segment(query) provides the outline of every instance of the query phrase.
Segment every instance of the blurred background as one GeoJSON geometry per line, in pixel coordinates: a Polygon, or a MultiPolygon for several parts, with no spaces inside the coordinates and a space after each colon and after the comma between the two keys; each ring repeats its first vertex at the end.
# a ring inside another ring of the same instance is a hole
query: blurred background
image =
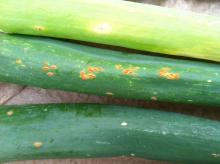
{"type": "MultiPolygon", "coordinates": [[[[109,97],[101,97],[83,94],[53,90],[48,90],[37,88],[30,87],[26,86],[13,85],[13,84],[0,83],[0,104],[4,105],[27,104],[57,103],[76,103],[83,102],[109,104],[127,105],[146,108],[155,108],[159,110],[164,110],[170,112],[175,112],[198,116],[218,120],[220,120],[220,113],[217,109],[198,106],[184,105],[185,104],[180,105],[168,103],[150,102],[133,100],[121,99],[117,99],[109,97]]],[[[187,10],[201,13],[215,15],[220,16],[220,0],[128,0],[140,3],[146,3],[174,8],[178,8],[183,10],[187,10]]],[[[122,157],[120,158],[96,159],[81,159],[49,160],[33,161],[17,162],[9,163],[12,164],[165,164],[167,162],[153,161],[149,161],[140,159],[132,158],[126,158],[122,157]]]]}

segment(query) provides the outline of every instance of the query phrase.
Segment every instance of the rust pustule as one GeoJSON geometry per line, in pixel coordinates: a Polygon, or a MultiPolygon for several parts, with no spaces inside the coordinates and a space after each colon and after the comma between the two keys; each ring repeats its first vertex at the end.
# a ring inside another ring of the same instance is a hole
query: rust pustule
{"type": "Polygon", "coordinates": [[[103,68],[99,67],[93,67],[89,66],[88,69],[88,70],[89,73],[98,72],[96,73],[101,72],[103,71],[103,68]]]}
{"type": "Polygon", "coordinates": [[[59,69],[58,68],[58,66],[54,64],[52,65],[51,65],[47,62],[46,61],[42,67],[42,69],[47,75],[47,76],[51,77],[55,75],[55,70],[59,69]]]}
{"type": "Polygon", "coordinates": [[[50,77],[54,76],[56,74],[52,72],[47,72],[47,75],[50,77]]]}
{"type": "Polygon", "coordinates": [[[139,69],[139,67],[130,66],[126,68],[125,69],[122,65],[118,64],[119,65],[115,65],[115,69],[119,70],[125,75],[135,75],[136,73],[139,69]]]}
{"type": "Polygon", "coordinates": [[[171,72],[171,68],[165,67],[166,68],[162,68],[159,72],[159,74],[160,76],[169,80],[176,80],[180,79],[180,74],[178,73],[173,73],[171,72]]]}
{"type": "Polygon", "coordinates": [[[51,65],[49,68],[53,70],[56,70],[58,68],[57,65],[51,65]]]}
{"type": "Polygon", "coordinates": [[[88,80],[95,79],[96,78],[96,74],[102,72],[103,70],[103,68],[101,67],[88,66],[87,70],[85,70],[87,71],[83,70],[80,72],[80,76],[82,80],[88,80]]]}

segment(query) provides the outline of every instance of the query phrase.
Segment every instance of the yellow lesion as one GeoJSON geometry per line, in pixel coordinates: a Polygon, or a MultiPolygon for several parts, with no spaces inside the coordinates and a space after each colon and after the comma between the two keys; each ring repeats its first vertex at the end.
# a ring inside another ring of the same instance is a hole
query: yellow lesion
{"type": "Polygon", "coordinates": [[[111,96],[113,96],[115,94],[111,92],[107,92],[104,94],[111,96]]]}
{"type": "Polygon", "coordinates": [[[176,80],[180,79],[180,74],[178,73],[174,73],[170,72],[172,71],[172,69],[168,67],[165,67],[159,70],[159,74],[160,76],[169,80],[176,80]]]}
{"type": "Polygon", "coordinates": [[[119,65],[115,65],[115,67],[117,70],[121,70],[123,68],[122,65],[118,64],[119,65]]]}
{"type": "Polygon", "coordinates": [[[51,65],[47,62],[46,61],[42,67],[42,70],[45,72],[48,77],[50,77],[55,76],[55,72],[58,68],[58,66],[54,64],[52,65],[51,65]]]}
{"type": "Polygon", "coordinates": [[[159,99],[155,96],[153,96],[152,95],[151,100],[156,101],[159,99]]]}
{"type": "Polygon", "coordinates": [[[38,149],[42,147],[43,145],[43,143],[39,141],[35,142],[33,144],[36,149],[38,149]]]}
{"type": "Polygon", "coordinates": [[[88,66],[88,67],[85,72],[85,70],[80,71],[80,78],[83,80],[88,80],[95,79],[96,78],[96,74],[104,71],[105,70],[101,67],[88,66]]]}
{"type": "Polygon", "coordinates": [[[115,65],[115,69],[118,70],[119,70],[125,75],[136,75],[137,71],[141,68],[139,67],[130,66],[126,68],[125,68],[121,65],[119,64],[117,65],[115,65]]]}
{"type": "Polygon", "coordinates": [[[37,25],[33,27],[35,29],[33,30],[40,31],[44,31],[45,29],[45,27],[43,26],[37,25]]]}
{"type": "Polygon", "coordinates": [[[9,116],[11,116],[15,113],[12,111],[13,110],[7,112],[8,117],[9,116]]]}
{"type": "Polygon", "coordinates": [[[95,25],[93,28],[94,31],[101,34],[107,34],[111,32],[112,30],[112,26],[108,23],[102,23],[95,25]]]}
{"type": "Polygon", "coordinates": [[[16,59],[15,63],[18,65],[22,67],[26,67],[26,65],[22,63],[24,62],[20,59],[16,59]]]}

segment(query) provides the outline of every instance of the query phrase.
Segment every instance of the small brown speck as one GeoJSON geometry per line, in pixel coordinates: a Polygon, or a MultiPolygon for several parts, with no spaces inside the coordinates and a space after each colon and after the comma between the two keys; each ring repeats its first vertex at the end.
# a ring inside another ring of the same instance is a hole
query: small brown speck
{"type": "Polygon", "coordinates": [[[46,74],[50,77],[54,76],[55,74],[53,72],[49,72],[46,74]]]}
{"type": "Polygon", "coordinates": [[[43,145],[43,143],[41,142],[34,142],[34,144],[33,144],[36,149],[38,149],[42,147],[43,145]]]}
{"type": "Polygon", "coordinates": [[[15,113],[12,111],[8,111],[7,114],[9,116],[11,116],[15,113]]]}

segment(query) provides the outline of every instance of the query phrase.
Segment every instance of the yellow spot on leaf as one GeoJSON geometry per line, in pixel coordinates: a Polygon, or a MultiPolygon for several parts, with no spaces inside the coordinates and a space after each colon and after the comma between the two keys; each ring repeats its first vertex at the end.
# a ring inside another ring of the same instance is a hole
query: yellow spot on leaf
{"type": "Polygon", "coordinates": [[[112,26],[110,24],[106,23],[103,23],[96,25],[94,29],[95,32],[103,34],[106,34],[112,31],[112,26]]]}
{"type": "Polygon", "coordinates": [[[22,64],[22,60],[21,59],[17,59],[15,63],[19,65],[22,64]]]}
{"type": "Polygon", "coordinates": [[[153,96],[152,95],[151,100],[156,101],[159,99],[155,96],[153,96]]]}
{"type": "Polygon", "coordinates": [[[11,116],[15,113],[12,111],[8,111],[7,114],[9,116],[11,116]]]}
{"type": "Polygon", "coordinates": [[[44,31],[45,29],[45,27],[37,25],[38,26],[34,26],[34,29],[37,31],[44,31]]]}
{"type": "Polygon", "coordinates": [[[48,66],[44,66],[43,68],[42,66],[42,70],[46,72],[50,69],[49,68],[48,66]]]}
{"type": "Polygon", "coordinates": [[[178,80],[180,77],[179,73],[174,73],[170,72],[171,70],[171,68],[164,67],[166,68],[162,68],[159,72],[159,74],[160,76],[165,78],[169,80],[178,80]]]}
{"type": "Polygon", "coordinates": [[[107,92],[104,94],[111,96],[113,96],[115,94],[111,92],[107,92]]]}
{"type": "Polygon", "coordinates": [[[43,143],[38,141],[39,142],[34,142],[34,144],[33,144],[36,149],[38,149],[42,147],[43,145],[43,143]]]}
{"type": "Polygon", "coordinates": [[[121,70],[123,68],[122,65],[116,65],[115,67],[117,70],[121,70]]]}

